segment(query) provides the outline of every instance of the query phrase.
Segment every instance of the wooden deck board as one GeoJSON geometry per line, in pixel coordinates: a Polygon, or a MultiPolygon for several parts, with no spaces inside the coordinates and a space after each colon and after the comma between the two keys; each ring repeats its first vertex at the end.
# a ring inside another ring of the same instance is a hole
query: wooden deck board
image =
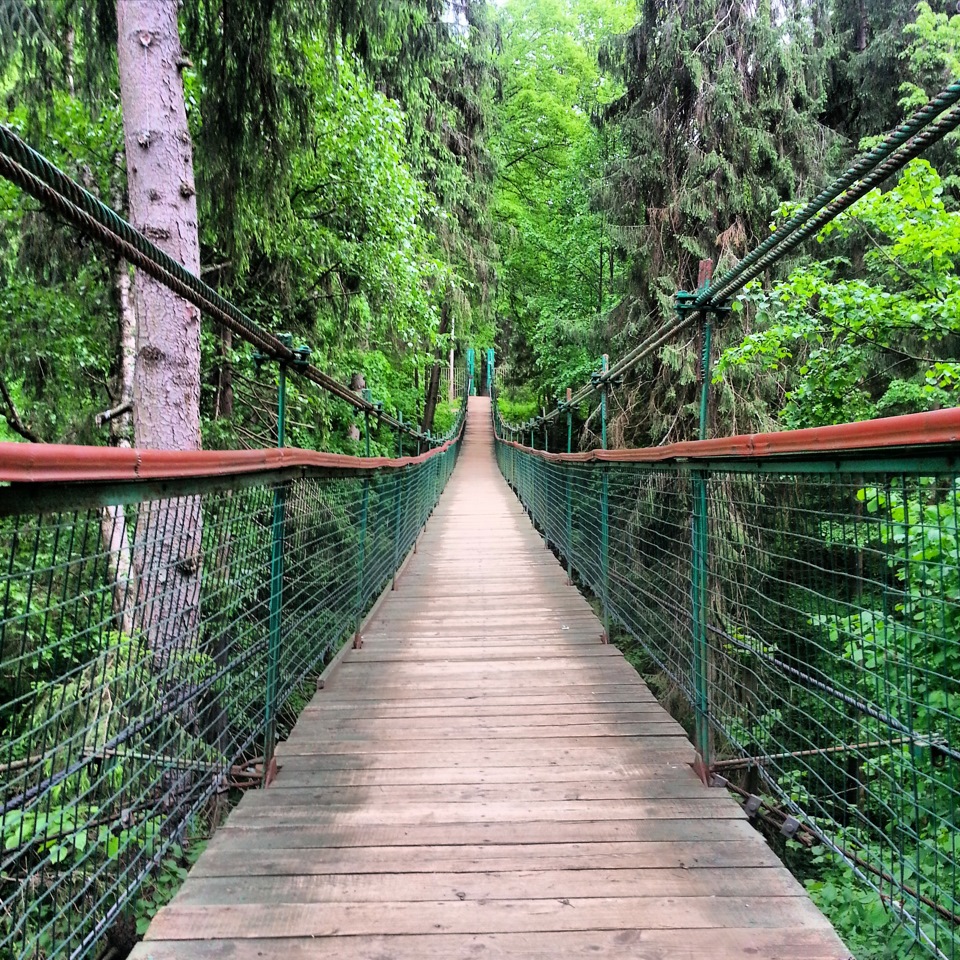
{"type": "Polygon", "coordinates": [[[278,751],[280,773],[270,790],[249,793],[215,836],[174,901],[158,914],[131,960],[207,960],[282,957],[286,960],[507,960],[558,960],[592,955],[617,960],[692,960],[699,957],[838,960],[849,955],[830,927],[725,791],[706,789],[691,772],[692,745],[616,649],[602,644],[602,626],[530,525],[493,463],[488,401],[473,398],[463,454],[454,475],[398,585],[364,631],[362,649],[348,652],[278,751]]]}

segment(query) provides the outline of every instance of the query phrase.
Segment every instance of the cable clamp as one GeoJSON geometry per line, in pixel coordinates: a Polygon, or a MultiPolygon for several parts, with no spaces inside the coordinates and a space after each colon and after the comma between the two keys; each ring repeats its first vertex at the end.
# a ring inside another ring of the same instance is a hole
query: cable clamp
{"type": "Polygon", "coordinates": [[[680,290],[675,295],[675,310],[678,317],[682,319],[695,312],[712,313],[718,317],[725,316],[731,312],[731,302],[729,298],[719,302],[708,302],[697,306],[696,301],[701,296],[703,291],[686,291],[680,290]]]}

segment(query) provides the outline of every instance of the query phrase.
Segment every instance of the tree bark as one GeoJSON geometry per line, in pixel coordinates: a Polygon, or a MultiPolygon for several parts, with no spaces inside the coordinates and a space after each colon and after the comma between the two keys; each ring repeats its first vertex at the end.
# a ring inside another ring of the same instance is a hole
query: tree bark
{"type": "MultiPolygon", "coordinates": [[[[350,385],[350,389],[356,393],[360,393],[365,387],[365,377],[360,373],[356,372],[351,376],[350,385]]],[[[349,437],[352,441],[359,442],[361,435],[359,423],[355,420],[351,422],[349,430],[349,437]]]]}
{"type": "MultiPolygon", "coordinates": [[[[442,348],[438,348],[431,370],[427,386],[422,427],[423,432],[432,431],[439,394],[441,366],[443,359],[443,353],[442,348]]],[[[449,332],[451,320],[451,312],[448,305],[444,304],[441,314],[440,326],[438,332],[441,337],[449,332]]]]}
{"type": "MultiPolygon", "coordinates": [[[[191,139],[188,130],[180,69],[184,64],[179,38],[177,0],[117,0],[118,54],[131,223],[193,274],[199,274],[199,247],[191,139]]],[[[200,317],[197,309],[139,270],[132,283],[137,320],[135,375],[133,385],[135,444],[149,449],[192,450],[200,447],[200,317]]],[[[156,669],[165,670],[172,655],[195,647],[199,621],[201,510],[197,497],[145,504],[138,519],[134,559],[138,580],[137,623],[151,647],[156,669]]]]}
{"type": "MultiPolygon", "coordinates": [[[[199,275],[199,244],[191,141],[187,124],[180,67],[183,62],[178,32],[176,0],[117,0],[118,52],[128,179],[129,207],[133,224],[189,271],[199,275]]],[[[199,310],[139,270],[134,278],[134,299],[138,316],[136,373],[134,385],[136,443],[139,447],[189,451],[200,447],[199,421],[200,367],[199,310]]]]}

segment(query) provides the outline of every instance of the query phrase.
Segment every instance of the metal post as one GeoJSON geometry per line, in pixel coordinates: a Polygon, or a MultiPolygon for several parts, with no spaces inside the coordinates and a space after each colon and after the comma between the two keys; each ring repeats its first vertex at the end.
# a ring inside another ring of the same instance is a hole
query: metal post
{"type": "Polygon", "coordinates": [[[403,416],[402,411],[398,411],[398,419],[399,425],[398,432],[398,457],[403,458],[403,416]]]}
{"type": "Polygon", "coordinates": [[[398,488],[396,498],[395,525],[395,536],[393,572],[391,589],[395,591],[397,587],[397,576],[400,560],[400,540],[402,517],[402,506],[404,490],[406,485],[407,467],[402,467],[396,473],[398,488]]]}
{"type": "Polygon", "coordinates": [[[455,383],[455,370],[454,366],[455,350],[456,322],[454,316],[451,321],[451,334],[449,354],[448,375],[448,400],[451,404],[456,396],[455,383]]]}
{"type": "Polygon", "coordinates": [[[360,626],[362,621],[363,607],[363,597],[365,578],[365,549],[369,502],[369,489],[370,481],[366,476],[363,481],[363,493],[358,558],[358,566],[356,604],[356,626],[353,647],[358,650],[362,645],[362,639],[360,635],[360,626]]]}
{"type": "MultiPolygon", "coordinates": [[[[610,617],[609,564],[609,482],[608,467],[605,462],[601,467],[601,563],[602,597],[604,624],[604,640],[609,643],[610,635],[610,617]]],[[[607,409],[607,385],[605,381],[601,387],[601,431],[602,449],[607,450],[607,431],[606,427],[607,409]]],[[[602,374],[608,371],[608,355],[604,354],[602,358],[602,374]]]]}
{"type": "MultiPolygon", "coordinates": [[[[695,735],[700,777],[707,783],[711,761],[709,714],[709,685],[710,659],[708,629],[709,597],[709,526],[707,492],[708,474],[706,470],[694,470],[692,476],[693,509],[691,570],[693,651],[692,661],[695,696],[695,735]]],[[[701,360],[701,392],[699,418],[699,440],[707,439],[712,339],[712,314],[708,311],[703,330],[703,348],[701,360]]],[[[711,281],[713,264],[711,260],[703,260],[699,262],[698,281],[698,293],[707,289],[711,281]]]]}
{"type": "MultiPolygon", "coordinates": [[[[573,552],[572,531],[572,490],[571,475],[572,467],[568,464],[565,470],[566,518],[567,534],[567,564],[568,584],[573,584],[573,577],[572,556],[573,552]]],[[[572,410],[570,405],[572,398],[572,389],[568,387],[566,392],[567,414],[567,453],[572,453],[572,410]]]]}
{"type": "MultiPolygon", "coordinates": [[[[365,457],[370,458],[370,413],[369,408],[364,408],[364,435],[365,457]]],[[[363,390],[362,396],[369,405],[372,401],[372,392],[369,388],[363,390]]]]}
{"type": "Polygon", "coordinates": [[[706,782],[711,759],[709,727],[709,653],[708,638],[709,530],[707,500],[708,473],[703,470],[694,470],[692,476],[693,510],[691,582],[692,595],[693,665],[695,695],[695,738],[701,777],[706,782]]]}
{"type": "MultiPolygon", "coordinates": [[[[281,640],[283,581],[284,567],[284,526],[286,491],[285,486],[279,485],[274,490],[272,507],[268,652],[266,675],[263,786],[268,786],[276,774],[275,748],[279,663],[281,640]]],[[[278,376],[278,407],[277,446],[282,449],[285,444],[286,379],[286,364],[280,362],[278,376]]]]}
{"type": "MultiPolygon", "coordinates": [[[[702,382],[699,418],[699,440],[707,439],[708,425],[708,413],[711,360],[712,336],[712,314],[708,312],[704,327],[704,336],[701,369],[702,382]]],[[[713,260],[703,260],[699,263],[698,286],[698,293],[702,292],[709,287],[712,277],[713,260]]]]}
{"type": "MultiPolygon", "coordinates": [[[[606,382],[601,383],[601,437],[602,449],[607,450],[607,392],[608,388],[606,382]]],[[[601,374],[606,374],[608,367],[608,355],[604,354],[602,358],[601,374]]]]}

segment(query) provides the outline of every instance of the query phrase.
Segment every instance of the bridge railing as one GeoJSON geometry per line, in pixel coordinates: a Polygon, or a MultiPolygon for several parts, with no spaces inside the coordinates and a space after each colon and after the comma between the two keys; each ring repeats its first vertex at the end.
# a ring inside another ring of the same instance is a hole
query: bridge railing
{"type": "Polygon", "coordinates": [[[602,605],[607,619],[631,636],[657,691],[677,705],[695,740],[704,777],[734,790],[766,828],[794,840],[793,853],[817,876],[816,855],[841,856],[937,956],[960,957],[960,503],[960,410],[822,429],[679,444],[659,448],[556,455],[499,439],[498,464],[538,528],[602,605]]]}
{"type": "Polygon", "coordinates": [[[229,791],[270,781],[274,745],[309,697],[322,667],[357,632],[361,618],[407,556],[451,472],[459,449],[459,430],[452,441],[422,456],[396,460],[364,459],[291,450],[232,453],[178,453],[6,444],[0,448],[0,492],[0,725],[0,957],[81,957],[102,948],[107,929],[124,919],[137,897],[141,916],[149,915],[151,898],[182,871],[182,845],[213,828],[229,791]]]}

